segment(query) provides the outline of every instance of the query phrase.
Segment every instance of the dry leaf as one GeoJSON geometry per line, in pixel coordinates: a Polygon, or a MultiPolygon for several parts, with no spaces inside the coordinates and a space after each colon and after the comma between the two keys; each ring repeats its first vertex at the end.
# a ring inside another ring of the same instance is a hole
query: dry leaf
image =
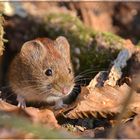
{"type": "Polygon", "coordinates": [[[17,106],[16,106],[8,103],[2,100],[0,100],[0,111],[13,112],[14,113],[20,110],[19,109],[17,106]]]}
{"type": "MultiPolygon", "coordinates": [[[[101,116],[105,118],[108,116],[106,115],[111,115],[111,116],[120,112],[123,106],[124,101],[127,97],[129,93],[130,88],[125,84],[120,87],[115,87],[107,86],[99,88],[92,88],[92,86],[88,88],[84,88],[83,87],[82,92],[76,102],[76,108],[73,109],[73,110],[66,114],[66,116],[72,119],[83,118],[92,116],[95,117],[101,116]]],[[[127,109],[128,109],[128,112],[139,112],[140,106],[140,95],[136,93],[133,93],[133,97],[131,103],[127,109]]]]}
{"type": "Polygon", "coordinates": [[[5,102],[5,101],[0,100],[0,111],[11,112],[9,113],[17,114],[21,116],[23,116],[29,118],[31,121],[41,123],[45,125],[49,125],[56,128],[59,128],[59,126],[53,112],[51,110],[45,109],[40,110],[36,108],[31,107],[27,107],[24,109],[22,109],[18,107],[5,102]]]}
{"type": "Polygon", "coordinates": [[[45,124],[52,126],[56,128],[57,128],[61,127],[59,126],[53,112],[51,110],[45,109],[40,110],[36,108],[31,107],[27,107],[25,110],[27,114],[28,113],[29,114],[33,122],[37,122],[47,125],[45,124]]]}

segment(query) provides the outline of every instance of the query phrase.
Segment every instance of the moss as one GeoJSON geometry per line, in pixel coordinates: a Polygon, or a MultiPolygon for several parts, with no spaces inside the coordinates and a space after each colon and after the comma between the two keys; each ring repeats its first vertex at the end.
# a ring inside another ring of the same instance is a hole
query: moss
{"type": "Polygon", "coordinates": [[[77,138],[73,136],[65,132],[64,132],[54,129],[53,130],[48,128],[49,127],[42,126],[41,124],[37,123],[31,123],[31,121],[30,121],[25,118],[13,115],[6,113],[0,111],[0,126],[6,126],[7,128],[10,127],[8,128],[13,128],[19,131],[20,132],[25,132],[33,134],[33,135],[35,138],[39,138],[43,139],[41,138],[48,139],[46,138],[54,139],[59,138],[57,139],[63,138],[61,139],[68,138],[77,138]]]}
{"type": "Polygon", "coordinates": [[[63,35],[67,37],[70,42],[74,47],[80,44],[80,45],[85,46],[86,43],[90,40],[91,36],[92,33],[90,29],[85,27],[81,21],[76,17],[71,16],[67,14],[51,14],[47,16],[46,15],[45,22],[45,27],[47,28],[45,28],[48,34],[51,38],[55,38],[59,35],[63,35]],[[81,42],[78,41],[83,41],[81,42]]]}
{"type": "Polygon", "coordinates": [[[66,37],[70,43],[71,47],[71,52],[72,60],[74,64],[75,68],[74,66],[76,72],[79,73],[79,71],[83,71],[87,69],[91,69],[96,70],[97,66],[99,71],[100,70],[102,70],[103,68],[107,68],[110,63],[116,56],[120,49],[123,48],[123,39],[111,33],[107,32],[96,32],[92,29],[88,27],[85,26],[78,17],[69,15],[70,14],[50,14],[45,17],[44,23],[45,31],[47,32],[47,36],[54,39],[59,36],[62,35],[66,37]],[[76,59],[78,59],[80,63],[80,67],[76,69],[76,59]],[[80,52],[80,54],[76,54],[75,48],[79,48],[80,52]]]}
{"type": "Polygon", "coordinates": [[[56,25],[58,27],[59,25],[59,28],[63,28],[65,31],[69,31],[73,33],[80,34],[78,33],[82,34],[78,37],[85,40],[89,38],[90,36],[89,32],[90,33],[92,33],[90,29],[85,27],[83,24],[77,17],[69,15],[70,14],[51,14],[46,17],[46,21],[56,25]]]}
{"type": "Polygon", "coordinates": [[[96,36],[100,34],[100,37],[101,35],[103,39],[106,43],[106,44],[109,48],[122,49],[123,42],[124,40],[120,37],[116,35],[112,34],[114,33],[106,32],[101,32],[103,33],[98,33],[96,36]]]}

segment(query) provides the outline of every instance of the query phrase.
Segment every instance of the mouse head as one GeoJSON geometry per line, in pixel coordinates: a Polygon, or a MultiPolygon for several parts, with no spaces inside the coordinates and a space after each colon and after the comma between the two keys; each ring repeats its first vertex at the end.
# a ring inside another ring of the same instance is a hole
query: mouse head
{"type": "MultiPolygon", "coordinates": [[[[61,36],[54,41],[51,40],[47,38],[38,38],[38,39],[26,42],[22,47],[19,56],[21,62],[22,72],[20,72],[21,77],[22,75],[22,80],[25,81],[27,80],[28,85],[31,85],[31,87],[34,87],[35,93],[39,92],[39,95],[49,102],[50,101],[55,99],[56,98],[60,98],[64,97],[69,94],[72,90],[74,86],[74,76],[71,62],[70,57],[70,47],[68,42],[66,38],[61,36]]],[[[24,81],[24,87],[26,83],[24,81]]]]}

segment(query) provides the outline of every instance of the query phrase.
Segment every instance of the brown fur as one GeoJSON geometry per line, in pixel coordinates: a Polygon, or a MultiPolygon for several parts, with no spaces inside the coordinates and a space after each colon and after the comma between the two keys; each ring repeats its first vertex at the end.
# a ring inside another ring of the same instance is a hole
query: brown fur
{"type": "Polygon", "coordinates": [[[64,97],[70,93],[74,85],[74,78],[70,57],[70,50],[69,45],[67,41],[64,37],[58,37],[55,42],[53,40],[46,38],[39,38],[25,43],[22,47],[20,53],[16,56],[11,64],[8,77],[9,79],[9,84],[15,94],[16,93],[17,95],[21,95],[28,101],[38,101],[36,100],[42,101],[51,102],[64,97]],[[52,69],[52,76],[49,76],[45,75],[45,70],[47,69],[52,69]],[[69,92],[65,95],[61,92],[64,87],[68,88],[69,92]],[[71,69],[71,73],[69,73],[69,68],[71,69]]]}

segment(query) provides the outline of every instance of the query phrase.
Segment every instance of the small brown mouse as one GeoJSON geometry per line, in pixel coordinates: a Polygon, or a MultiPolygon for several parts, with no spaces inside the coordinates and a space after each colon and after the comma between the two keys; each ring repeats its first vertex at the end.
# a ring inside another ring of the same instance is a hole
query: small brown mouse
{"type": "Polygon", "coordinates": [[[55,103],[55,107],[57,108],[62,107],[63,100],[66,96],[70,94],[74,87],[74,75],[70,57],[70,46],[66,38],[62,36],[59,37],[55,39],[57,40],[53,40],[46,38],[38,38],[34,40],[29,41],[23,44],[22,48],[21,46],[21,51],[16,55],[11,64],[9,70],[8,77],[9,81],[9,85],[14,93],[17,95],[17,99],[19,103],[18,106],[24,107],[26,106],[25,101],[44,101],[50,104],[51,103],[55,103]]]}

